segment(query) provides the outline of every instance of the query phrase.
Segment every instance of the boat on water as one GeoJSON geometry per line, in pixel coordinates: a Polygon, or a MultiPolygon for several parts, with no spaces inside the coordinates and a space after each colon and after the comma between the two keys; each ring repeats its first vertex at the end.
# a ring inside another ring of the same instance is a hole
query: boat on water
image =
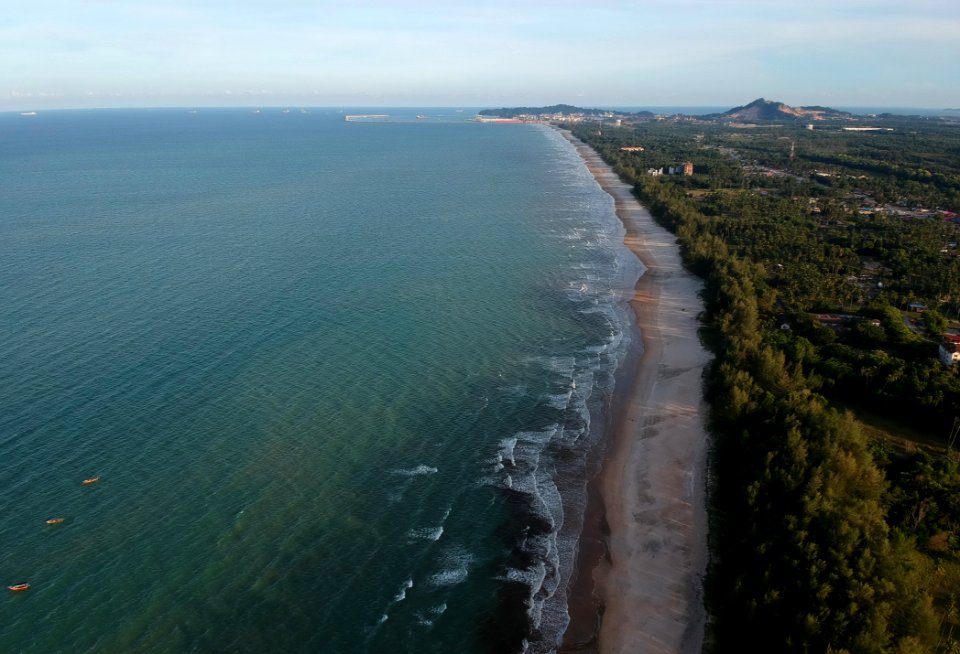
{"type": "Polygon", "coordinates": [[[23,584],[19,584],[8,586],[8,589],[13,592],[20,592],[28,590],[30,588],[30,584],[26,583],[21,583],[23,584]]]}
{"type": "Polygon", "coordinates": [[[92,484],[97,482],[100,480],[100,476],[97,476],[92,478],[84,479],[82,483],[86,485],[92,484]]]}
{"type": "Polygon", "coordinates": [[[51,525],[62,524],[65,520],[65,518],[60,517],[56,518],[47,519],[45,524],[51,525]]]}

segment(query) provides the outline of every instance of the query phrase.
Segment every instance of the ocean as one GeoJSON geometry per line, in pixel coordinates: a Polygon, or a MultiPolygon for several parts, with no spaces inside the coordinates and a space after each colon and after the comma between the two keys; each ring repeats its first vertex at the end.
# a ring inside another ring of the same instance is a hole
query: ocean
{"type": "Polygon", "coordinates": [[[626,298],[642,268],[626,249],[613,206],[567,141],[546,126],[477,124],[450,110],[389,110],[389,118],[349,122],[336,110],[69,110],[0,116],[0,531],[0,583],[30,583],[29,591],[0,595],[0,650],[22,652],[546,652],[554,648],[567,622],[565,596],[584,507],[585,460],[601,436],[618,367],[637,340],[626,298]]]}

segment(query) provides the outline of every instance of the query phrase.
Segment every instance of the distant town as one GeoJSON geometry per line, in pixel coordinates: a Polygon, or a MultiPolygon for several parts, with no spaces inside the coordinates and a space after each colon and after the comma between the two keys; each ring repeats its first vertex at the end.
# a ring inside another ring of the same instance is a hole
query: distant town
{"type": "Polygon", "coordinates": [[[579,107],[566,104],[561,104],[542,107],[519,107],[481,110],[475,118],[478,122],[505,123],[536,122],[577,124],[591,123],[616,127],[634,125],[650,121],[668,121],[695,124],[724,124],[732,128],[746,129],[757,128],[771,128],[801,124],[808,130],[828,128],[849,131],[893,131],[894,127],[868,124],[873,120],[889,118],[890,114],[874,115],[858,115],[822,106],[794,107],[778,102],[759,98],[745,105],[736,107],[722,113],[698,115],[657,113],[647,111],[631,112],[579,107]]]}

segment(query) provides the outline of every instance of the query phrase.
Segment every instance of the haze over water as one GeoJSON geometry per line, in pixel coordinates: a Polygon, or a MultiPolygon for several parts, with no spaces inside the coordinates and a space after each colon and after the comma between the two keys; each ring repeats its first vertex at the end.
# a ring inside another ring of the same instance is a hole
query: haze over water
{"type": "Polygon", "coordinates": [[[621,291],[632,287],[640,267],[625,250],[612,206],[566,141],[544,127],[473,124],[458,117],[390,122],[346,123],[338,113],[149,110],[0,115],[0,308],[0,547],[2,584],[31,583],[30,592],[0,596],[0,641],[13,651],[131,652],[230,651],[420,652],[481,651],[518,640],[507,618],[528,615],[550,644],[565,625],[564,590],[582,507],[583,454],[597,435],[618,363],[632,337],[621,291]]]}

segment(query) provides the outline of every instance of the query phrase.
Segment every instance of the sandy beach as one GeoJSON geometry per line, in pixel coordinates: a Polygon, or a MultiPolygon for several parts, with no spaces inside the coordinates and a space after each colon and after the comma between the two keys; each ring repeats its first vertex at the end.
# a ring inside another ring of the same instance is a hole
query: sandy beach
{"type": "Polygon", "coordinates": [[[705,507],[706,436],[702,372],[710,357],[698,339],[701,282],[683,268],[674,236],[658,225],[597,153],[565,131],[601,187],[615,199],[616,212],[626,227],[625,244],[638,256],[647,269],[638,282],[631,302],[642,336],[643,353],[625,364],[624,387],[614,408],[611,439],[598,477],[592,482],[578,560],[577,578],[570,592],[570,621],[561,652],[641,653],[654,652],[700,652],[705,622],[701,584],[707,562],[707,519],[705,507]]]}

